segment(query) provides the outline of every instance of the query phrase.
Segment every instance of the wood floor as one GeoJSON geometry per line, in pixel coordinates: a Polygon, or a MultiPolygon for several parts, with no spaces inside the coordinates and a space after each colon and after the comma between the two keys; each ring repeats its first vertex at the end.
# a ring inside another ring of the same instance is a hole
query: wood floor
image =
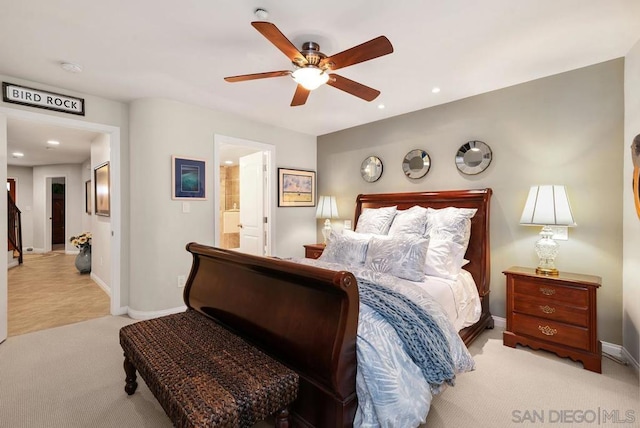
{"type": "Polygon", "coordinates": [[[86,274],[79,274],[74,265],[75,255],[67,255],[61,252],[53,252],[44,254],[33,254],[25,255],[23,264],[8,270],[8,335],[14,336],[26,333],[74,323],[108,315],[110,311],[110,297],[86,274]]]}

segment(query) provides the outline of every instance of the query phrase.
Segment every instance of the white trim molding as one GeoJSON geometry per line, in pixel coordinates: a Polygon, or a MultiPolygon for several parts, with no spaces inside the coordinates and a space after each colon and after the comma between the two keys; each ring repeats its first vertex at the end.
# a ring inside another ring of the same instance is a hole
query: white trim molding
{"type": "Polygon", "coordinates": [[[494,316],[492,316],[492,317],[494,321],[494,327],[505,329],[506,329],[506,318],[494,316]]]}
{"type": "Polygon", "coordinates": [[[111,290],[110,288],[105,282],[92,272],[89,277],[110,297],[111,297],[111,290]]]}
{"type": "Polygon", "coordinates": [[[144,320],[151,319],[182,312],[186,311],[188,309],[184,304],[183,306],[157,311],[139,311],[129,308],[127,309],[127,313],[130,318],[138,320],[144,320]]]}

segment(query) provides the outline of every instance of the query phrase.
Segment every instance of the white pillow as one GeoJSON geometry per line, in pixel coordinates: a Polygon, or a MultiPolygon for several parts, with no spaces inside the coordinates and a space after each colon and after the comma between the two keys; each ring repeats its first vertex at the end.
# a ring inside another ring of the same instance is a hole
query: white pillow
{"type": "Polygon", "coordinates": [[[374,236],[370,239],[365,261],[365,267],[377,272],[387,273],[395,276],[413,281],[421,281],[425,276],[424,268],[425,260],[429,244],[429,239],[423,236],[415,235],[399,235],[391,237],[386,237],[374,236]]]}
{"type": "Polygon", "coordinates": [[[355,231],[359,233],[368,233],[381,235],[385,235],[387,234],[397,210],[396,205],[391,207],[386,207],[374,209],[366,209],[360,214],[355,231]]]}
{"type": "Polygon", "coordinates": [[[451,240],[463,246],[466,252],[470,236],[471,224],[471,219],[475,214],[478,209],[448,207],[447,208],[439,209],[428,208],[427,229],[427,235],[432,239],[446,239],[451,240]]]}
{"type": "Polygon", "coordinates": [[[471,219],[478,209],[449,207],[441,209],[427,208],[427,234],[430,239],[430,243],[425,262],[425,274],[448,279],[455,279],[462,268],[465,253],[469,242],[471,226],[471,219]]]}
{"type": "Polygon", "coordinates": [[[455,280],[460,272],[463,264],[464,248],[459,244],[450,240],[442,240],[437,238],[429,240],[429,247],[426,256],[424,271],[427,275],[434,276],[441,278],[455,280]]]}
{"type": "Polygon", "coordinates": [[[389,235],[410,234],[425,235],[426,231],[428,210],[425,208],[417,205],[405,210],[400,210],[396,211],[396,215],[394,217],[388,233],[389,235]]]}
{"type": "Polygon", "coordinates": [[[332,231],[327,241],[327,244],[322,254],[318,259],[323,261],[330,262],[339,263],[351,266],[362,266],[364,263],[370,236],[363,235],[348,231],[344,231],[349,233],[338,234],[332,231]]]}

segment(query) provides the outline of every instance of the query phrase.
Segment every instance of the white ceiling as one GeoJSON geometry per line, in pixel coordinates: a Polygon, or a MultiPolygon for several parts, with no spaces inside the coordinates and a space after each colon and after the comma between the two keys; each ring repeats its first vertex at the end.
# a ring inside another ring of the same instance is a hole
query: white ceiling
{"type": "Polygon", "coordinates": [[[236,113],[252,119],[312,135],[320,135],[624,56],[640,38],[640,0],[401,0],[328,0],[318,3],[288,0],[186,0],[181,2],[165,0],[116,0],[110,1],[44,0],[14,1],[0,0],[0,73],[124,102],[143,97],[163,97],[218,110],[236,113]],[[316,41],[326,55],[334,54],[383,34],[389,38],[395,53],[340,70],[338,74],[382,91],[380,97],[369,103],[326,85],[312,92],[305,106],[289,107],[296,85],[288,76],[237,83],[225,83],[224,76],[290,69],[290,61],[250,25],[256,7],[270,11],[269,19],[299,48],[304,41],[316,41]],[[59,67],[65,61],[82,64],[83,73],[70,74],[59,67]],[[441,93],[431,93],[434,86],[441,87],[441,93]]]}

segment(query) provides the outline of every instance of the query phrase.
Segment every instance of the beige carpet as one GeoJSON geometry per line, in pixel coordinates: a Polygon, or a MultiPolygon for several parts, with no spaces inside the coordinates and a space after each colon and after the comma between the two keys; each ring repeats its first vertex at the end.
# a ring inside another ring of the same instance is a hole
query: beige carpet
{"type": "MultiPolygon", "coordinates": [[[[134,396],[127,396],[124,390],[124,377],[122,352],[118,340],[118,328],[134,321],[124,317],[107,317],[8,338],[0,347],[0,428],[59,428],[76,427],[104,428],[171,427],[171,423],[142,381],[134,396]]],[[[501,333],[498,329],[484,333],[470,349],[478,366],[476,370],[459,376],[455,387],[434,398],[426,427],[534,427],[605,426],[630,428],[640,426],[640,401],[638,375],[631,369],[604,358],[602,375],[583,370],[579,364],[543,351],[532,351],[526,348],[511,349],[502,345],[501,333]],[[571,423],[549,422],[548,418],[563,410],[573,412],[574,418],[578,411],[590,417],[591,412],[599,412],[601,423],[571,423]],[[547,418],[544,423],[524,420],[527,410],[531,415],[535,411],[547,418]],[[618,415],[618,423],[613,423],[610,415],[618,415]],[[633,422],[628,421],[629,414],[635,418],[633,422]],[[606,422],[602,420],[603,415],[609,418],[606,422]]],[[[260,428],[269,426],[261,422],[260,428]]]]}

